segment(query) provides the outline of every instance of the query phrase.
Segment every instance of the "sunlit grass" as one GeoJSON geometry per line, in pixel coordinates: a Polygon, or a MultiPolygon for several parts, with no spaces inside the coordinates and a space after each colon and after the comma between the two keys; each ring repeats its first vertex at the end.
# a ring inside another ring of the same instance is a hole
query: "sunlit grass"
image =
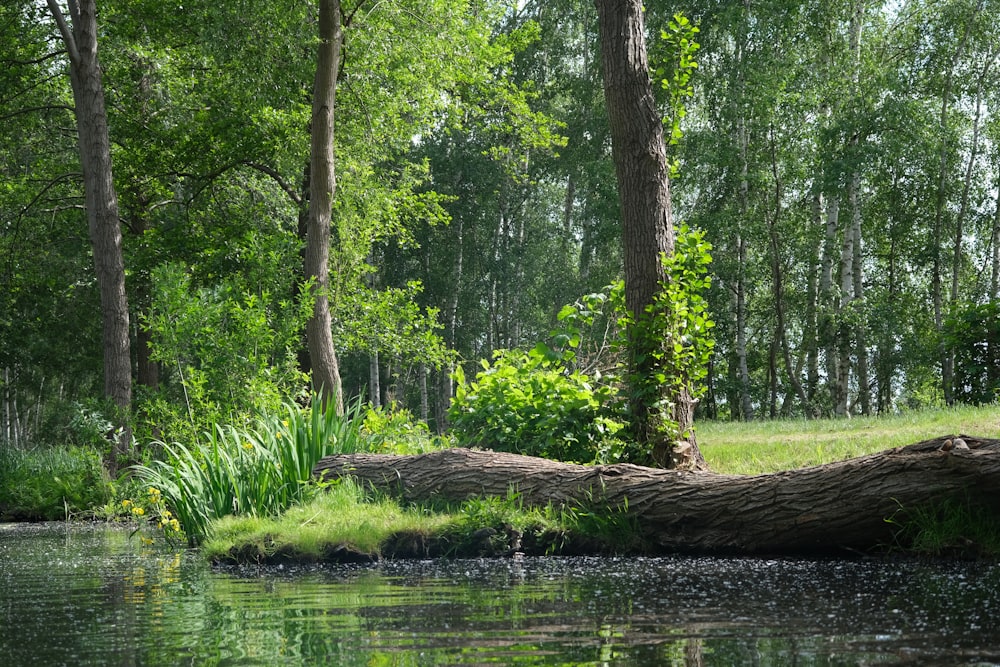
{"type": "Polygon", "coordinates": [[[403,508],[394,500],[368,498],[356,482],[347,478],[318,493],[307,502],[292,507],[278,517],[226,516],[212,523],[209,539],[202,544],[205,556],[214,560],[225,559],[233,545],[256,547],[261,555],[271,555],[282,549],[290,549],[304,558],[319,560],[330,545],[342,545],[359,553],[377,555],[382,544],[393,534],[403,532],[429,535],[443,530],[455,520],[453,516],[403,508]]]}
{"type": "Polygon", "coordinates": [[[1000,438],[1000,406],[931,409],[902,413],[898,415],[847,419],[785,420],[745,422],[699,422],[696,426],[699,447],[713,471],[728,474],[759,474],[816,465],[870,454],[940,436],[960,433],[974,436],[1000,438]]]}

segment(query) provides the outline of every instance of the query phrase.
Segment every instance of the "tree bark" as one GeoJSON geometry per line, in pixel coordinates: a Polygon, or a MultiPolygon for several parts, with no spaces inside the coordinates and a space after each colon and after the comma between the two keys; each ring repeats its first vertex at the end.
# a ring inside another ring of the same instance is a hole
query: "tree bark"
{"type": "Polygon", "coordinates": [[[829,395],[824,413],[832,413],[838,392],[838,361],[836,341],[837,307],[833,283],[834,267],[839,219],[839,198],[835,193],[822,202],[825,213],[825,222],[819,283],[819,311],[818,324],[819,342],[824,351],[825,371],[829,395]]]}
{"type": "Polygon", "coordinates": [[[314,280],[312,288],[315,293],[314,313],[307,323],[306,331],[314,388],[322,394],[324,402],[334,400],[338,413],[343,413],[343,393],[338,361],[331,330],[332,321],[329,304],[329,257],[333,200],[336,186],[334,152],[334,120],[337,78],[339,71],[343,38],[339,0],[319,0],[319,41],[311,123],[310,191],[305,259],[305,275],[314,280]]]}
{"type": "MultiPolygon", "coordinates": [[[[994,210],[991,233],[991,256],[990,260],[991,264],[991,276],[989,294],[990,300],[993,301],[1000,299],[1000,194],[998,194],[994,206],[994,210]]],[[[995,180],[998,190],[1000,190],[1000,160],[997,160],[997,172],[995,180]]]]}
{"type": "Polygon", "coordinates": [[[693,428],[693,402],[687,390],[680,391],[677,396],[664,396],[663,387],[650,391],[649,383],[656,370],[656,358],[663,343],[642,330],[650,316],[647,312],[666,278],[661,258],[674,252],[674,236],[668,180],[669,173],[663,131],[663,123],[652,92],[641,0],[596,0],[599,19],[604,88],[618,188],[623,240],[626,309],[634,316],[629,331],[632,429],[638,442],[651,445],[653,458],[661,465],[674,465],[674,443],[665,441],[655,405],[664,400],[674,405],[674,417],[680,433],[692,446],[681,465],[705,465],[695,442],[693,428]]]}
{"type": "Polygon", "coordinates": [[[865,457],[786,472],[752,476],[736,476],[655,469],[632,465],[582,466],[506,453],[455,449],[414,456],[363,454],[328,456],[314,467],[314,476],[327,479],[349,476],[409,502],[435,499],[458,502],[484,496],[506,497],[512,488],[526,505],[578,507],[623,511],[633,518],[655,552],[758,554],[797,554],[879,550],[892,545],[898,526],[887,520],[901,518],[906,511],[931,507],[946,500],[973,498],[995,511],[1000,509],[1000,441],[962,436],[970,449],[942,451],[943,437],[865,457]]]}
{"type": "Polygon", "coordinates": [[[104,395],[111,400],[121,413],[114,417],[119,428],[107,464],[110,472],[116,472],[119,458],[127,453],[131,440],[128,416],[132,398],[132,381],[129,315],[117,194],[114,186],[108,126],[100,63],[98,57],[98,37],[96,0],[82,0],[70,3],[70,24],[55,0],[48,0],[48,6],[68,51],[81,163],[84,182],[85,205],[101,304],[103,358],[104,362],[104,395]]]}

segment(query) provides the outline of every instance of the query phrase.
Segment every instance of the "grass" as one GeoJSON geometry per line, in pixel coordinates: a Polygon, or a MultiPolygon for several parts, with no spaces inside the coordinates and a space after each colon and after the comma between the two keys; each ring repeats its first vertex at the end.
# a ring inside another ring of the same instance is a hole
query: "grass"
{"type": "Polygon", "coordinates": [[[1000,406],[930,409],[887,416],[842,419],[758,421],[752,422],[700,422],[696,425],[699,447],[713,471],[726,474],[761,474],[822,464],[870,454],[940,436],[960,433],[983,437],[1000,438],[1000,406]]]}
{"type": "Polygon", "coordinates": [[[356,482],[346,477],[276,517],[227,516],[214,521],[201,550],[213,562],[257,563],[371,560],[384,556],[421,557],[447,555],[467,557],[496,556],[521,551],[532,553],[620,553],[642,547],[636,523],[624,513],[586,507],[527,507],[513,491],[505,497],[475,498],[459,504],[416,505],[403,508],[395,499],[367,494],[356,482]]]}
{"type": "Polygon", "coordinates": [[[239,549],[242,561],[268,558],[280,552],[292,553],[300,560],[321,560],[331,547],[343,546],[360,554],[377,555],[388,538],[394,534],[404,532],[429,535],[447,528],[454,521],[450,515],[428,513],[415,509],[404,509],[392,499],[370,499],[352,479],[343,479],[304,503],[292,507],[278,517],[242,516],[226,516],[214,522],[209,537],[202,545],[204,554],[213,561],[230,560],[234,548],[239,549]]]}
{"type": "Polygon", "coordinates": [[[228,515],[273,516],[301,501],[314,466],[323,455],[354,453],[369,446],[377,438],[361,436],[361,405],[356,404],[343,415],[337,415],[333,403],[324,406],[315,396],[310,408],[302,411],[295,403],[287,403],[283,415],[263,415],[252,429],[217,425],[196,443],[159,443],[169,457],[143,465],[133,466],[132,470],[142,483],[154,489],[178,520],[190,543],[197,544],[205,539],[214,520],[228,515]]]}
{"type": "Polygon", "coordinates": [[[1000,556],[1000,525],[993,511],[975,502],[971,497],[960,499],[949,499],[931,506],[915,508],[901,508],[897,515],[887,520],[898,527],[896,539],[901,548],[907,551],[935,557],[956,556],[1000,556]]]}
{"type": "Polygon", "coordinates": [[[103,468],[100,453],[90,448],[73,446],[68,448],[46,447],[30,450],[0,449],[0,520],[55,520],[81,514],[93,507],[108,501],[112,492],[111,484],[103,468]]]}

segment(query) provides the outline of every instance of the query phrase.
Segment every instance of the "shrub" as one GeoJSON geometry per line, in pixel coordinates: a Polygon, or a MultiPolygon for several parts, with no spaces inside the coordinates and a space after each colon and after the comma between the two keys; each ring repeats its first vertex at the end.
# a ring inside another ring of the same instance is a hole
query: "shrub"
{"type": "Polygon", "coordinates": [[[404,455],[412,455],[421,454],[447,447],[449,443],[445,437],[432,435],[426,423],[416,419],[412,413],[404,408],[369,408],[365,413],[361,432],[370,447],[375,451],[391,454],[404,455]]]}
{"type": "Polygon", "coordinates": [[[65,518],[69,515],[90,510],[107,502],[111,495],[111,484],[103,467],[100,453],[96,449],[75,446],[67,448],[55,447],[25,451],[11,449],[0,451],[0,520],[55,520],[65,518]]]}
{"type": "Polygon", "coordinates": [[[623,426],[606,415],[602,406],[611,403],[614,390],[606,386],[596,386],[586,374],[565,369],[539,347],[528,352],[511,350],[495,352],[492,365],[484,360],[474,382],[467,383],[460,367],[456,374],[456,394],[449,409],[449,417],[457,443],[464,446],[481,446],[498,450],[565,461],[588,462],[614,460],[620,450],[620,444],[614,436],[623,426]]]}

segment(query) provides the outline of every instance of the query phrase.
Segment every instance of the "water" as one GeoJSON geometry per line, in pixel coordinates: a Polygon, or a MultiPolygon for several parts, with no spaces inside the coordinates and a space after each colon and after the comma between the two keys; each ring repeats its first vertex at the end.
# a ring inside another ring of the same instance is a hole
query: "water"
{"type": "Polygon", "coordinates": [[[1000,665],[1000,565],[962,562],[924,563],[909,562],[679,558],[548,558],[494,561],[428,561],[345,567],[228,571],[213,570],[196,552],[156,543],[148,545],[118,528],[45,524],[0,526],[0,666],[69,665],[781,665],[937,664],[1000,665]]]}

